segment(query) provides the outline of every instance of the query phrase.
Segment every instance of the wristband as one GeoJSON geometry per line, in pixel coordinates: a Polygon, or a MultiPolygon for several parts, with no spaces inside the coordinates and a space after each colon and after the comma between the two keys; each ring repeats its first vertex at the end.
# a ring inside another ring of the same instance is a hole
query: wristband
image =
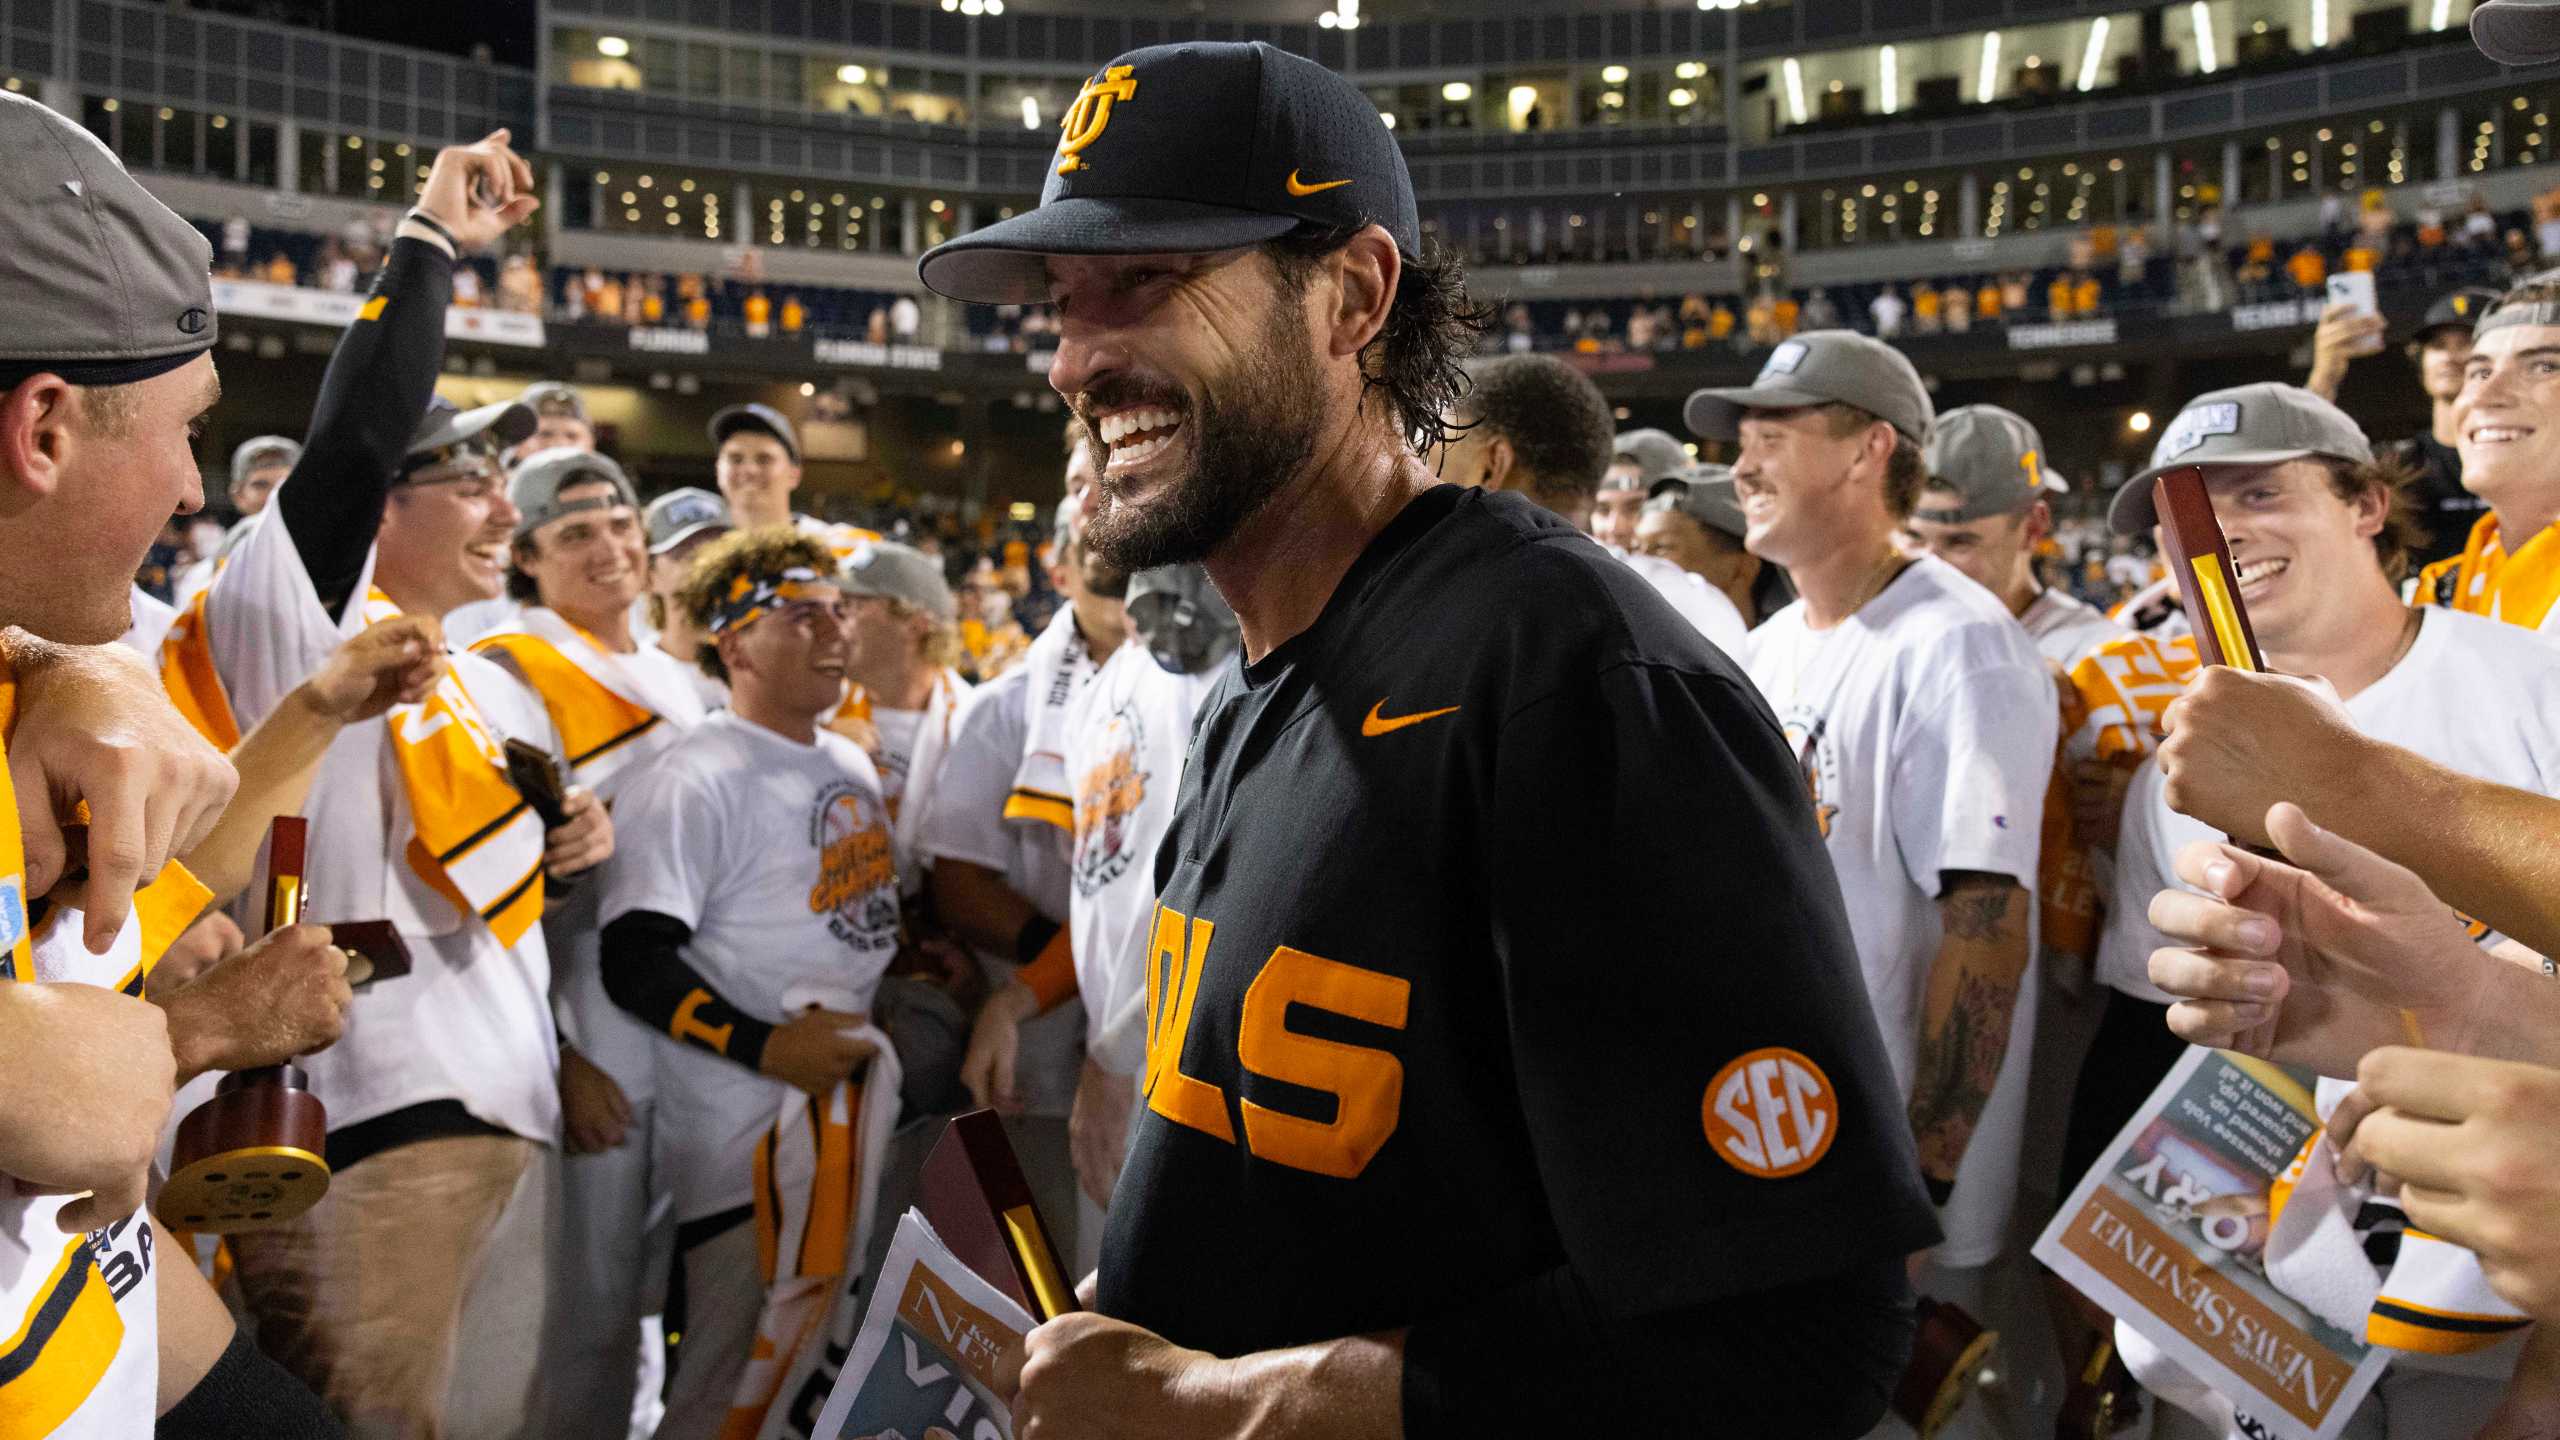
{"type": "Polygon", "coordinates": [[[1027,966],[1037,959],[1052,937],[1061,929],[1060,925],[1035,912],[1022,925],[1015,940],[1015,963],[1019,966],[1027,966]]]}
{"type": "Polygon", "coordinates": [[[458,253],[461,247],[458,240],[448,227],[421,208],[412,207],[403,218],[417,223],[434,232],[458,253]]]}

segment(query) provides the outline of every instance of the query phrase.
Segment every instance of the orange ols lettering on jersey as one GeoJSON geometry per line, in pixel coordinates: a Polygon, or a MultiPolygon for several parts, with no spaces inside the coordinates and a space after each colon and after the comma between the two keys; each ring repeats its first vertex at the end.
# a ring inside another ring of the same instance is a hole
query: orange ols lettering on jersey
{"type": "MultiPolygon", "coordinates": [[[[1268,958],[1243,997],[1235,1056],[1241,1071],[1333,1096],[1334,1119],[1319,1122],[1242,1099],[1239,1104],[1246,1147],[1256,1158],[1343,1180],[1358,1177],[1399,1126],[1404,1072],[1400,1058],[1381,1050],[1308,1036],[1287,1027],[1289,1008],[1298,1004],[1397,1031],[1406,1027],[1411,982],[1279,945],[1268,958]]],[[[1229,1143],[1236,1139],[1222,1088],[1183,1072],[1182,1057],[1215,924],[1158,905],[1147,967],[1148,1037],[1142,1086],[1150,1109],[1161,1117],[1229,1143]]]]}
{"type": "Polygon", "coordinates": [[[1779,1046],[1749,1051],[1724,1066],[1709,1083],[1702,1106],[1704,1130],[1716,1154],[1745,1174],[1768,1180],[1792,1176],[1813,1167],[1831,1147],[1840,1125],[1837,1095],[1822,1069],[1802,1053],[1779,1046]]]}

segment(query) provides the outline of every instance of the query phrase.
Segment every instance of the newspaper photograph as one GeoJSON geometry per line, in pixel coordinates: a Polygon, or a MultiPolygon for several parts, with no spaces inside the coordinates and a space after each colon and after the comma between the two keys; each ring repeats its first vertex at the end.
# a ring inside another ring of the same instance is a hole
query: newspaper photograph
{"type": "Polygon", "coordinates": [[[1035,1327],[1033,1318],[956,1258],[917,1210],[902,1215],[863,1322],[812,1433],[816,1440],[1012,1440],[1011,1417],[995,1391],[998,1358],[1035,1327]]]}
{"type": "Polygon", "coordinates": [[[2343,1428],[2388,1362],[2388,1352],[2367,1347],[2362,1336],[2328,1324],[2279,1291],[2265,1272],[2271,1187],[2319,1127],[2311,1090],[2279,1068],[2235,1053],[2192,1047],[2109,1146],[2106,1159],[2083,1178],[2033,1249],[2036,1258],[2232,1402],[2252,1423],[2281,1440],[2329,1440],[2343,1428]]]}

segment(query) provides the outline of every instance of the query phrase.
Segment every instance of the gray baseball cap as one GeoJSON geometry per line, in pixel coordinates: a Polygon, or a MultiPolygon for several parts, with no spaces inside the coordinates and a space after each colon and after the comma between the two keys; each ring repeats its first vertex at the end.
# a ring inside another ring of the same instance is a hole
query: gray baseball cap
{"type": "Polygon", "coordinates": [[[2110,527],[2118,534],[2141,534],[2157,523],[2152,483],[2163,471],[2189,466],[2262,467],[2296,459],[2324,457],[2361,465],[2374,459],[2370,443],[2358,424],[2332,403],[2298,386],[2277,382],[2263,382],[2206,393],[2188,402],[2156,442],[2149,467],[2127,480],[2116,493],[2109,508],[2110,527]]]}
{"type": "Polygon", "coordinates": [[[1703,525],[1740,541],[1747,528],[1728,466],[1707,464],[1688,467],[1680,473],[1654,483],[1645,510],[1667,510],[1685,514],[1703,525]]]}
{"type": "Polygon", "coordinates": [[[279,435],[259,435],[243,442],[234,450],[229,467],[230,484],[235,487],[241,485],[253,471],[267,466],[280,464],[289,467],[298,461],[303,448],[298,441],[279,435]]]}
{"type": "Polygon", "coordinates": [[[0,170],[0,253],[9,257],[0,287],[0,371],[34,373],[24,362],[33,362],[79,385],[131,384],[177,368],[212,347],[218,336],[210,279],[212,248],[205,236],[145,190],[102,143],[71,119],[27,97],[0,92],[0,151],[11,158],[0,170]]]}
{"type": "Polygon", "coordinates": [[[1738,439],[1740,422],[1750,410],[1789,409],[1835,402],[1851,405],[1888,422],[1914,442],[1927,443],[1935,408],[1921,377],[1906,356],[1880,340],[1842,329],[1805,332],[1777,345],[1750,386],[1709,388],[1691,394],[1684,409],[1685,424],[1700,437],[1729,442],[1738,439]]]}
{"type": "Polygon", "coordinates": [[[643,515],[650,554],[664,554],[697,534],[715,529],[725,532],[736,527],[726,500],[715,492],[695,487],[682,487],[651,500],[643,515]]]}
{"type": "Polygon", "coordinates": [[[1240,622],[1199,564],[1180,564],[1137,571],[1130,577],[1125,597],[1131,629],[1160,667],[1177,674],[1200,674],[1228,656],[1240,638],[1240,622]]]}
{"type": "Polygon", "coordinates": [[[538,417],[546,415],[567,415],[592,426],[592,422],[580,393],[569,383],[561,381],[542,381],[529,386],[519,398],[519,402],[532,410],[538,417]]]}
{"type": "Polygon", "coordinates": [[[957,619],[957,602],[938,560],[911,546],[896,541],[878,540],[858,544],[841,566],[840,581],[846,592],[859,596],[877,596],[899,601],[926,612],[945,624],[957,619]]]}
{"type": "Polygon", "coordinates": [[[792,423],[778,411],[760,403],[746,403],[725,408],[715,414],[709,424],[709,434],[716,447],[740,429],[755,429],[771,435],[782,444],[796,465],[801,459],[802,452],[792,423]]]}
{"type": "Polygon", "coordinates": [[[1916,512],[1919,518],[1946,525],[2019,511],[2041,495],[2067,493],[2067,484],[2043,465],[2044,448],[2039,431],[2022,417],[1999,406],[1972,404],[1939,415],[1923,454],[1931,487],[1953,491],[1963,498],[1954,509],[1926,508],[1916,512]]]}
{"type": "Polygon", "coordinates": [[[432,397],[399,468],[398,479],[406,479],[422,471],[468,454],[485,455],[493,465],[499,453],[531,436],[538,423],[533,412],[517,401],[500,402],[463,411],[441,395],[432,397]]]}
{"type": "Polygon", "coordinates": [[[1620,433],[1613,442],[1613,469],[1602,477],[1601,490],[1631,490],[1649,491],[1662,480],[1689,466],[1692,460],[1685,446],[1670,434],[1659,429],[1646,428],[1620,433]],[[1637,473],[1632,480],[1614,472],[1615,462],[1631,462],[1637,466],[1637,473]]]}
{"type": "Polygon", "coordinates": [[[2560,0],[2481,0],[2472,10],[2468,25],[2476,46],[2490,59],[2511,66],[2534,65],[2560,57],[2560,0]]]}
{"type": "Polygon", "coordinates": [[[621,507],[638,508],[637,493],[623,469],[609,457],[574,446],[562,445],[544,449],[519,461],[510,478],[510,500],[521,514],[513,535],[520,541],[548,522],[581,512],[621,507]],[[576,485],[603,480],[613,486],[614,495],[562,503],[559,493],[576,485]]]}

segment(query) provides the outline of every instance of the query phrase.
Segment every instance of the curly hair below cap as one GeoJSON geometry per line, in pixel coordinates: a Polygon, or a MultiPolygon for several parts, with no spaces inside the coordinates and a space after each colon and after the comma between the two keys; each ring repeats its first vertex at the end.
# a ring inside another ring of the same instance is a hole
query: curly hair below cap
{"type": "MultiPolygon", "coordinates": [[[[1443,417],[1468,387],[1462,364],[1497,319],[1494,306],[1474,300],[1467,292],[1461,260],[1427,236],[1419,258],[1406,257],[1385,325],[1362,353],[1363,405],[1371,394],[1383,394],[1401,435],[1419,453],[1453,437],[1443,417]]],[[[1343,248],[1367,227],[1324,227],[1307,224],[1264,245],[1291,296],[1302,296],[1320,261],[1343,248]]]]}

